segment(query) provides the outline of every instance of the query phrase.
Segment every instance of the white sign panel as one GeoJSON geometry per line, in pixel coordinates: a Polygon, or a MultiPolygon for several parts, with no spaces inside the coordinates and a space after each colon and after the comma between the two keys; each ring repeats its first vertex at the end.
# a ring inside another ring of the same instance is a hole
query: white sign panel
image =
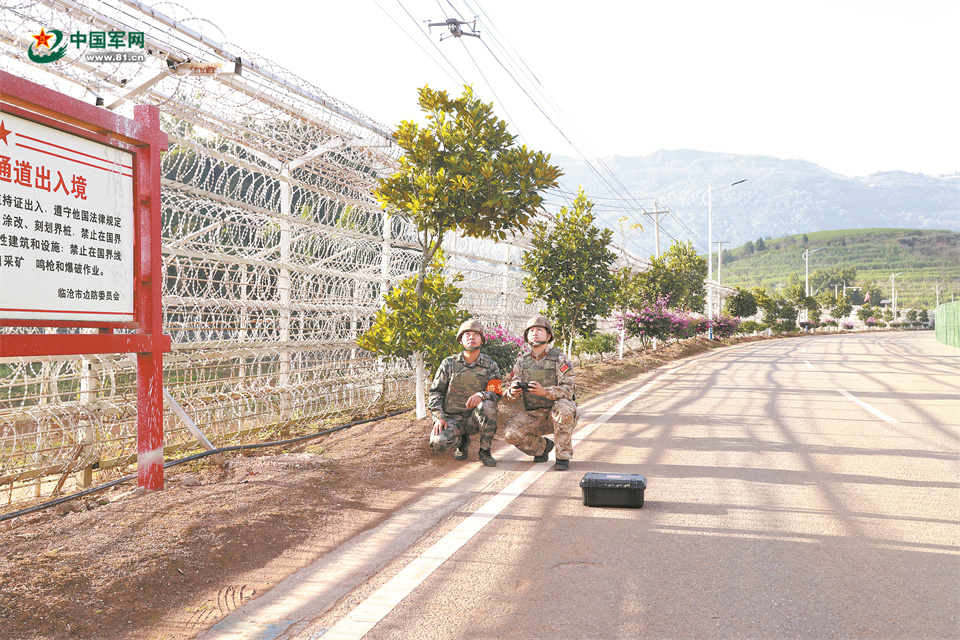
{"type": "Polygon", "coordinates": [[[133,181],[132,154],[0,111],[0,319],[133,322],[133,260],[134,248],[133,181]]]}

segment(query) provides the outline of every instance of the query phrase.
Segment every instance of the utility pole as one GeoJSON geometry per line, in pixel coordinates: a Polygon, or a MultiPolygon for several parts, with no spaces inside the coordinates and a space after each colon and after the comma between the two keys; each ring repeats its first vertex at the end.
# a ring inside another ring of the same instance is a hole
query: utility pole
{"type": "Polygon", "coordinates": [[[659,230],[660,226],[659,222],[660,216],[670,213],[669,209],[662,211],[659,210],[659,204],[657,200],[654,200],[655,212],[642,211],[643,215],[654,217],[655,233],[655,246],[656,256],[658,259],[661,255],[659,237],[659,230]]]}
{"type": "Polygon", "coordinates": [[[936,295],[936,307],[940,306],[939,305],[939,292],[942,287],[940,285],[936,285],[934,288],[936,295]]]}
{"type": "MultiPolygon", "coordinates": [[[[712,260],[712,192],[717,191],[746,182],[746,178],[732,183],[715,188],[708,184],[708,190],[704,192],[701,199],[708,207],[708,267],[707,290],[708,303],[707,304],[708,320],[712,321],[713,300],[714,300],[713,294],[712,269],[713,265],[712,260]]],[[[709,332],[709,338],[713,340],[713,329],[711,325],[709,332]]]]}

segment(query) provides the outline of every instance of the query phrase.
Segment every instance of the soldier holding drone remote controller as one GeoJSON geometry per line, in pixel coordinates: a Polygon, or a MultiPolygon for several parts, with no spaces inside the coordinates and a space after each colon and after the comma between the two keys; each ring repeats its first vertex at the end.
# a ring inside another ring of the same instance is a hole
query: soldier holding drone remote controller
{"type": "Polygon", "coordinates": [[[550,451],[556,447],[556,470],[567,470],[573,454],[572,435],[579,417],[579,411],[575,403],[575,373],[571,360],[559,349],[549,346],[554,338],[551,322],[542,315],[528,319],[523,332],[524,341],[531,345],[531,352],[519,357],[512,371],[512,380],[503,397],[508,401],[516,401],[522,396],[525,410],[510,418],[506,423],[504,437],[506,441],[534,458],[534,462],[547,462],[550,451]],[[556,442],[542,436],[554,433],[556,442]]]}

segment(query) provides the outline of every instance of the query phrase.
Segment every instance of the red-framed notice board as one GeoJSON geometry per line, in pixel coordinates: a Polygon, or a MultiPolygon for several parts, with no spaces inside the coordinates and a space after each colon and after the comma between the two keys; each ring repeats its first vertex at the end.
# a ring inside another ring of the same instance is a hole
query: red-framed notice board
{"type": "Polygon", "coordinates": [[[162,355],[170,349],[171,339],[162,333],[160,190],[162,151],[167,149],[167,136],[160,128],[158,107],[135,105],[133,120],[88,104],[0,70],[0,327],[37,327],[95,328],[96,333],[0,333],[0,358],[107,353],[135,353],[137,357],[137,391],[138,485],[153,490],[163,488],[162,355]]]}

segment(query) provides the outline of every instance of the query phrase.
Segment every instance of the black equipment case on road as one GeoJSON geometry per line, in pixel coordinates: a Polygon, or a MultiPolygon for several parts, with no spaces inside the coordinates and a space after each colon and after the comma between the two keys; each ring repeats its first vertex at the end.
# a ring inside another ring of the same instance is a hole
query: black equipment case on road
{"type": "Polygon", "coordinates": [[[630,507],[639,508],[643,506],[643,497],[646,486],[646,477],[639,474],[622,474],[589,472],[579,481],[582,489],[584,505],[598,507],[630,507]]]}

